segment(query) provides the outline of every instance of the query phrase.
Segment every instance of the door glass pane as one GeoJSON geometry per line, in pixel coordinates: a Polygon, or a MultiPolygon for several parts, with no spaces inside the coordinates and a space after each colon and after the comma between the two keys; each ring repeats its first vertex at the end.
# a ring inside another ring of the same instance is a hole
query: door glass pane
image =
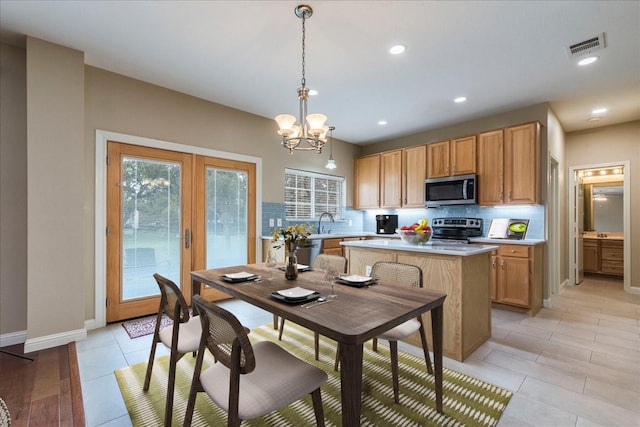
{"type": "Polygon", "coordinates": [[[122,166],[121,194],[122,200],[122,298],[125,300],[158,295],[159,289],[153,277],[153,273],[159,273],[180,285],[181,217],[181,167],[179,163],[149,160],[124,156],[122,166]]]}
{"type": "Polygon", "coordinates": [[[214,268],[246,264],[248,251],[247,244],[248,239],[247,220],[248,216],[247,195],[247,188],[248,176],[246,172],[220,169],[212,167],[206,167],[206,192],[207,196],[205,204],[207,224],[206,259],[206,268],[214,268]]]}

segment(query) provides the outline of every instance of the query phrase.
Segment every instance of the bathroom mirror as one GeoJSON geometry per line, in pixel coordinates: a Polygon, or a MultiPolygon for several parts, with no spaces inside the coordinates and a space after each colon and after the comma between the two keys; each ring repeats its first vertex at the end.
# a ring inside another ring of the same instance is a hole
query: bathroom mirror
{"type": "Polygon", "coordinates": [[[613,232],[623,232],[623,182],[609,182],[605,183],[584,184],[584,231],[613,232]]]}

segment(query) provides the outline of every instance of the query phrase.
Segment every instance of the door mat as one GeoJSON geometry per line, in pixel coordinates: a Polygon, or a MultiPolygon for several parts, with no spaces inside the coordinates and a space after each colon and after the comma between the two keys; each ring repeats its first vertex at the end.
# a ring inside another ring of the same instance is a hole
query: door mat
{"type": "MultiPolygon", "coordinates": [[[[443,368],[443,402],[444,414],[439,414],[435,409],[434,377],[426,372],[423,358],[399,350],[400,394],[400,404],[394,404],[389,352],[386,342],[379,342],[379,352],[374,352],[369,343],[364,346],[361,426],[495,426],[503,413],[512,395],[510,391],[447,368],[443,368]]],[[[285,333],[281,342],[277,338],[278,331],[267,325],[252,329],[249,335],[252,342],[267,340],[276,342],[288,351],[300,358],[325,370],[330,377],[321,389],[326,426],[341,426],[340,373],[333,370],[336,342],[320,336],[321,361],[314,361],[314,340],[313,332],[287,321],[285,333]]],[[[169,355],[163,355],[156,359],[148,392],[142,391],[147,363],[143,362],[115,371],[115,375],[134,426],[157,426],[163,423],[167,384],[169,355]]],[[[257,419],[243,421],[242,426],[288,426],[315,425],[314,413],[310,395],[286,407],[257,419]]],[[[194,366],[196,359],[189,354],[181,358],[177,365],[173,418],[173,426],[183,424],[194,366]]],[[[203,393],[197,395],[192,426],[211,426],[226,425],[227,415],[203,393]]],[[[214,362],[213,357],[207,352],[204,359],[204,368],[214,362]]]]}
{"type": "MultiPolygon", "coordinates": [[[[129,320],[123,322],[122,325],[131,339],[155,333],[154,332],[156,324],[157,314],[129,320]]],[[[172,320],[164,314],[161,321],[161,329],[172,324],[172,320]]]]}

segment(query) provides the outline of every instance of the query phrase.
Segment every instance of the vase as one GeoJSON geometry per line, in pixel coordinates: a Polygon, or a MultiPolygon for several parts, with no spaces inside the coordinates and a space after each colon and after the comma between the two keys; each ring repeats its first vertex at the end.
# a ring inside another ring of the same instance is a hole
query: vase
{"type": "Polygon", "coordinates": [[[288,280],[296,280],[298,275],[297,260],[296,254],[297,244],[294,242],[287,242],[288,261],[285,270],[285,278],[288,280]]]}

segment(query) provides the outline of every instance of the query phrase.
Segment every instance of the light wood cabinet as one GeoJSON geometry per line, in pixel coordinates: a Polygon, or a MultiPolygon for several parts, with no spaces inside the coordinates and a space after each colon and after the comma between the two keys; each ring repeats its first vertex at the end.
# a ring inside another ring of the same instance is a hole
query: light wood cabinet
{"type": "Polygon", "coordinates": [[[432,178],[471,174],[476,173],[476,135],[451,140],[433,143],[427,145],[427,178],[432,178]]]}
{"type": "Polygon", "coordinates": [[[485,206],[508,204],[536,204],[540,202],[539,192],[540,165],[539,142],[539,123],[536,122],[483,133],[478,135],[478,168],[479,190],[479,204],[485,206]]]}
{"type": "Polygon", "coordinates": [[[402,206],[409,208],[415,207],[423,209],[425,201],[424,188],[424,183],[426,176],[427,154],[427,149],[425,145],[402,149],[402,163],[403,167],[402,180],[402,206]]]}
{"type": "MultiPolygon", "coordinates": [[[[421,253],[406,251],[347,246],[348,269],[350,274],[365,275],[368,266],[372,266],[375,262],[382,261],[405,263],[417,266],[422,270],[423,287],[447,293],[444,304],[443,317],[443,354],[461,362],[491,336],[491,305],[489,291],[489,252],[472,256],[458,256],[421,253]]],[[[427,338],[432,349],[430,313],[426,313],[423,317],[427,338]]],[[[416,333],[404,340],[414,345],[421,345],[419,335],[416,333]]]]}
{"type": "Polygon", "coordinates": [[[328,238],[322,240],[322,253],[325,254],[341,256],[345,256],[345,248],[339,242],[346,241],[351,241],[365,239],[364,237],[347,237],[345,238],[328,238]]]}
{"type": "Polygon", "coordinates": [[[598,241],[595,239],[583,239],[583,268],[584,272],[597,273],[600,269],[599,263],[600,259],[598,241]]]}
{"type": "Polygon", "coordinates": [[[359,209],[378,208],[380,204],[379,196],[380,192],[380,154],[354,159],[354,208],[359,209]]]}
{"type": "Polygon", "coordinates": [[[381,195],[380,199],[381,201],[380,208],[400,208],[402,205],[402,150],[394,150],[396,151],[385,152],[381,154],[380,167],[380,178],[381,184],[380,191],[381,195]]]}
{"type": "Polygon", "coordinates": [[[624,272],[624,244],[623,240],[590,239],[583,239],[583,267],[585,272],[623,276],[624,272]]]}
{"type": "Polygon", "coordinates": [[[500,244],[498,249],[491,257],[490,287],[492,302],[526,309],[528,314],[532,316],[536,314],[542,306],[543,293],[542,272],[543,258],[542,260],[543,245],[524,245],[500,244]]]}
{"type": "Polygon", "coordinates": [[[396,150],[365,157],[355,159],[354,168],[355,183],[354,190],[354,209],[418,207],[424,207],[424,185],[426,165],[426,146],[418,146],[400,150],[396,150]]]}

